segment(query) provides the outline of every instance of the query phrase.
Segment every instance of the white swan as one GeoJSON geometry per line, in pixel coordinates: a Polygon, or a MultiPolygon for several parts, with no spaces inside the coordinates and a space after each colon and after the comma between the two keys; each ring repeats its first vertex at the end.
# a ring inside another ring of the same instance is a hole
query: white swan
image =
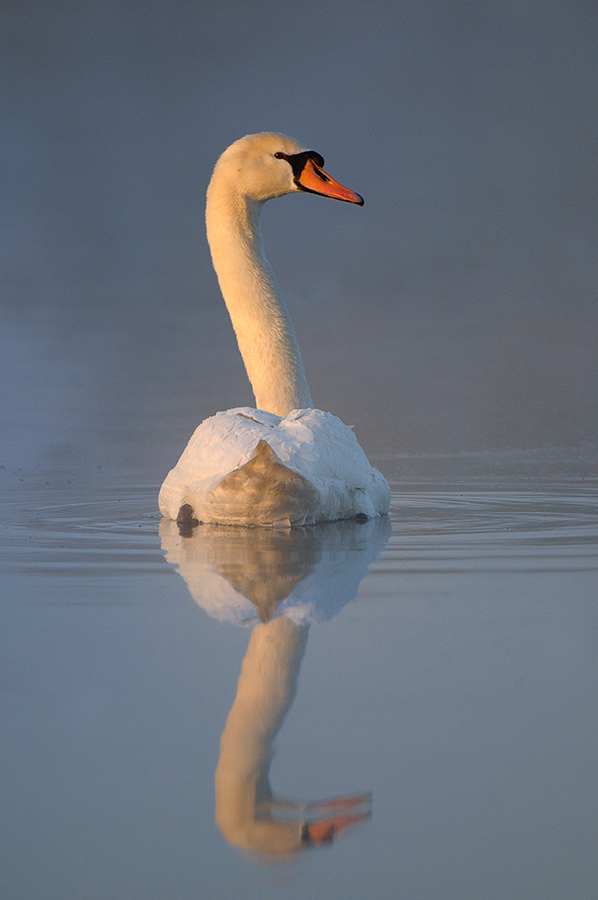
{"type": "Polygon", "coordinates": [[[277,134],[266,133],[246,136],[232,144],[218,160],[208,189],[206,213],[207,233],[214,265],[256,401],[257,409],[239,408],[216,414],[197,427],[175,468],[167,476],[160,491],[159,504],[163,516],[191,525],[201,522],[229,524],[286,526],[385,514],[389,509],[390,491],[384,476],[370,465],[350,428],[329,413],[314,409],[292,324],[263,251],[259,222],[264,201],[302,190],[361,205],[362,197],[332,179],[323,169],[324,161],[319,154],[302,148],[295,140],[277,134]]]}

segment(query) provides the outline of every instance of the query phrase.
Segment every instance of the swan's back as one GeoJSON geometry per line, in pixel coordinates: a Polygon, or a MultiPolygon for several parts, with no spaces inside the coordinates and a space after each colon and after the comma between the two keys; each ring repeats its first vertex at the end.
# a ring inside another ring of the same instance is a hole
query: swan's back
{"type": "Polygon", "coordinates": [[[229,524],[289,526],[364,516],[371,517],[388,512],[390,492],[384,477],[371,466],[351,430],[336,417],[320,410],[295,410],[283,419],[275,415],[248,408],[240,408],[217,414],[203,422],[195,431],[177,465],[168,475],[162,487],[159,500],[161,512],[170,518],[177,518],[182,506],[191,507],[196,521],[229,524]]]}

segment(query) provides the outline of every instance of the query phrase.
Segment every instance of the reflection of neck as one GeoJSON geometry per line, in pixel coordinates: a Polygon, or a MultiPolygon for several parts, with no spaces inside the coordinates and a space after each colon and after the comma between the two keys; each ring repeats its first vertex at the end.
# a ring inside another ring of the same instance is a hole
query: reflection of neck
{"type": "Polygon", "coordinates": [[[273,800],[268,778],[273,741],[293,700],[300,666],[307,640],[308,627],[295,625],[290,619],[282,616],[254,627],[238,682],[237,693],[221,738],[220,755],[215,777],[216,821],[227,841],[246,850],[265,853],[289,853],[301,846],[301,825],[297,822],[285,822],[272,818],[273,800]]]}

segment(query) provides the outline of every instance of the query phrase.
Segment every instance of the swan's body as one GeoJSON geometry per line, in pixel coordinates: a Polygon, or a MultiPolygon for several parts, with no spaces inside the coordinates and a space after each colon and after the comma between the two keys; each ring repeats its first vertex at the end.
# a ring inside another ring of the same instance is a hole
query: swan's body
{"type": "Polygon", "coordinates": [[[383,514],[389,510],[390,492],[384,477],[369,465],[351,430],[336,418],[313,407],[293,327],[262,248],[259,220],[264,201],[296,191],[306,191],[362,205],[361,197],[331,179],[322,169],[323,158],[281,135],[261,134],[244,137],[226,150],[217,163],[208,191],[206,213],[207,232],[214,265],[256,400],[256,409],[229,410],[204,421],[196,430],[175,468],[167,475],[159,496],[162,515],[175,519],[228,524],[291,525],[383,514]]]}
{"type": "Polygon", "coordinates": [[[196,430],[176,467],[167,478],[160,493],[160,506],[164,515],[176,519],[183,504],[191,505],[195,519],[202,522],[256,525],[299,525],[350,518],[360,515],[372,517],[388,510],[387,485],[382,475],[371,467],[353,432],[337,418],[318,409],[295,410],[283,418],[248,407],[220,413],[204,421],[196,430]]]}

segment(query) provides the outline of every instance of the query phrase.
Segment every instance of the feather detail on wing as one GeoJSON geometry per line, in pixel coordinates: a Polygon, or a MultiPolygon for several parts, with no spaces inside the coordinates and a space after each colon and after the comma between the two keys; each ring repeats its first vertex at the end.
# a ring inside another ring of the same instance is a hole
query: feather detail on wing
{"type": "Polygon", "coordinates": [[[160,508],[164,516],[176,518],[182,505],[190,505],[197,521],[229,524],[290,525],[382,514],[388,511],[390,496],[388,485],[382,475],[371,467],[352,431],[336,417],[319,409],[294,410],[283,419],[275,415],[250,408],[238,408],[219,413],[203,422],[192,436],[176,467],[167,476],[160,493],[160,508]]]}

